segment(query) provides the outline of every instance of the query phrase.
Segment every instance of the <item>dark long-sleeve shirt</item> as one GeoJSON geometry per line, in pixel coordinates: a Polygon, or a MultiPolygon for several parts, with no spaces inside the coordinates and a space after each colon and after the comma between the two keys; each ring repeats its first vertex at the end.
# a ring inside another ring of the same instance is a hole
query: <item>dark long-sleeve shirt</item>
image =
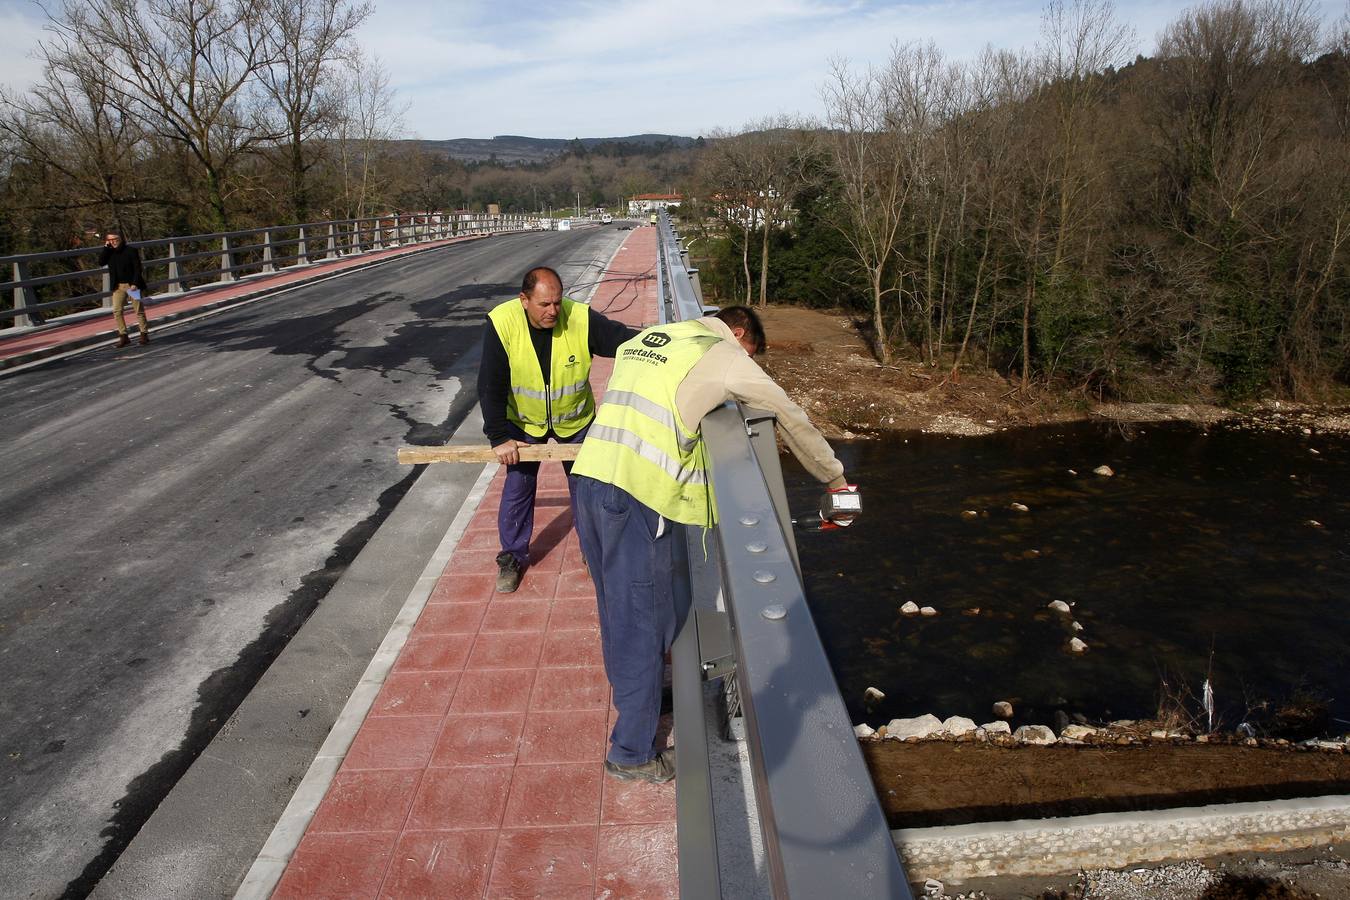
{"type": "MultiPolygon", "coordinates": [[[[493,447],[515,437],[516,428],[508,421],[506,413],[511,384],[509,358],[493,324],[489,321],[485,324],[477,390],[484,423],[484,432],[493,447]]],[[[592,356],[613,357],[620,345],[637,334],[637,330],[604,316],[588,307],[588,349],[592,356]]],[[[552,329],[537,329],[531,326],[530,335],[546,385],[550,381],[552,329]]]]}
{"type": "Polygon", "coordinates": [[[109,268],[111,282],[115,285],[122,284],[130,284],[144,288],[144,279],[140,251],[128,244],[124,243],[116,248],[105,246],[99,255],[99,264],[109,268]]]}

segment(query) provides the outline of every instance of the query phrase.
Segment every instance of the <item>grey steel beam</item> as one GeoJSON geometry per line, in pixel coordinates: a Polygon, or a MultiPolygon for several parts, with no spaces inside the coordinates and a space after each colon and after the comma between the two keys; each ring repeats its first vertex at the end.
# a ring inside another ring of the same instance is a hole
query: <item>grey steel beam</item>
{"type": "Polygon", "coordinates": [[[678,540],[676,547],[675,572],[675,592],[677,611],[682,623],[672,649],[672,679],[673,711],[677,725],[676,758],[677,783],[676,802],[679,883],[681,897],[687,900],[714,900],[721,897],[717,843],[708,755],[708,737],[704,712],[703,670],[699,639],[698,613],[692,609],[687,543],[678,540]]]}
{"type": "MultiPolygon", "coordinates": [[[[713,459],[712,475],[719,515],[718,533],[723,583],[737,656],[737,680],[744,711],[752,773],[774,897],[912,898],[909,887],[804,595],[789,535],[772,500],[770,483],[781,479],[765,477],[743,415],[730,403],[705,417],[701,428],[713,459]]],[[[761,440],[772,440],[771,428],[760,425],[761,440]]]]}

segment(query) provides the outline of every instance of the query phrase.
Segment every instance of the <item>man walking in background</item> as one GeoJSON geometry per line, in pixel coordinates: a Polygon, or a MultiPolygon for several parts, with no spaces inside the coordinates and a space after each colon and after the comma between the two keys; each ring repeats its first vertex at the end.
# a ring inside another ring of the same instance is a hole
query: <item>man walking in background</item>
{"type": "Polygon", "coordinates": [[[118,229],[108,230],[104,237],[104,246],[99,257],[99,265],[108,267],[111,282],[114,286],[112,304],[118,335],[114,347],[119,348],[127,346],[129,342],[123,308],[127,298],[131,299],[138,323],[140,345],[149,344],[149,329],[143,303],[146,286],[139,250],[125,243],[118,229]]]}
{"type": "Polygon", "coordinates": [[[604,769],[615,778],[663,783],[675,777],[673,752],[654,747],[660,712],[665,657],[679,627],[673,590],[675,542],[686,540],[686,526],[710,527],[716,522],[707,458],[700,428],[702,417],[731,398],[773,412],[786,445],[812,475],[835,491],[857,491],[845,482],[841,463],[805,414],[751,358],[765,348],[764,330],[756,313],[745,306],[724,307],[715,316],[651,327],[620,348],[602,405],[573,466],[578,537],[596,589],[604,664],[617,713],[604,769]]]}
{"type": "Polygon", "coordinates": [[[491,309],[485,329],[478,381],[478,393],[485,433],[500,463],[508,467],[498,518],[500,544],[496,589],[503,593],[515,592],[529,560],[539,462],[521,461],[518,447],[555,440],[569,444],[583,439],[596,409],[589,379],[592,356],[611,357],[636,331],[564,296],[559,273],[548,267],[535,267],[525,274],[519,295],[491,309]]]}

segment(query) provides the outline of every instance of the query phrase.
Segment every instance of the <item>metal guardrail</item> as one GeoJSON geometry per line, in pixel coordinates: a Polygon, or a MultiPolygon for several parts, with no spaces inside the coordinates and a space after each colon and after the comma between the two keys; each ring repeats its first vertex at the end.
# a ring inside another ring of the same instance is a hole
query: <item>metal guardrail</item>
{"type": "MultiPolygon", "coordinates": [[[[676,587],[689,611],[672,650],[677,763],[677,820],[681,897],[721,898],[702,681],[732,676],[744,717],[747,748],[771,891],[775,898],[912,898],[909,885],[805,597],[770,415],[729,403],[705,417],[701,429],[709,451],[719,522],[716,528],[725,614],[697,608],[690,602],[687,572],[676,587]]],[[[666,214],[658,221],[662,322],[697,317],[704,311],[697,277],[666,214]]]]}
{"type": "MultiPolygon", "coordinates": [[[[243,275],[272,273],[291,264],[306,264],[413,243],[422,243],[462,236],[531,229],[540,221],[535,217],[425,213],[336,220],[140,241],[133,245],[143,252],[164,247],[165,255],[142,259],[150,293],[180,294],[191,289],[233,282],[243,275]]],[[[77,307],[110,306],[113,287],[107,269],[96,262],[102,247],[0,257],[0,267],[9,267],[13,280],[0,283],[0,292],[10,291],[13,307],[0,310],[0,328],[43,325],[43,311],[77,307]],[[43,289],[62,291],[66,296],[44,300],[38,296],[43,289]],[[57,268],[53,274],[31,276],[35,266],[57,268]]]]}

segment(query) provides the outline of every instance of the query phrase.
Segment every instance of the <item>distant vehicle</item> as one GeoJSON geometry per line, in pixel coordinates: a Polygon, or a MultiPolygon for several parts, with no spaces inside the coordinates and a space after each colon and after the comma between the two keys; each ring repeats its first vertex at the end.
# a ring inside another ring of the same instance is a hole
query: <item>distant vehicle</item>
{"type": "Polygon", "coordinates": [[[548,219],[539,219],[537,223],[537,230],[551,230],[552,226],[552,221],[548,219]]]}
{"type": "Polygon", "coordinates": [[[602,225],[607,225],[613,223],[613,216],[607,213],[601,214],[600,220],[602,225]]]}
{"type": "Polygon", "coordinates": [[[571,230],[571,220],[566,218],[559,220],[557,224],[557,230],[562,231],[566,231],[571,230]]]}

